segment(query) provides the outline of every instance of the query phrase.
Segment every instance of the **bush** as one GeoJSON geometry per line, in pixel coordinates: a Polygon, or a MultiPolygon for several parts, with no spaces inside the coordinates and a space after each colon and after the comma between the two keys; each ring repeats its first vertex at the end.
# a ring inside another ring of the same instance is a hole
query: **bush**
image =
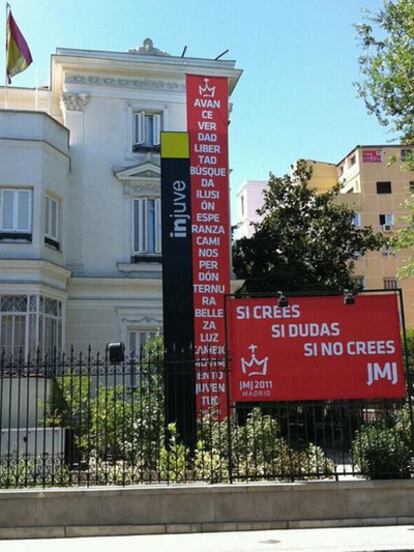
{"type": "Polygon", "coordinates": [[[0,488],[21,488],[39,485],[46,487],[57,487],[68,486],[70,483],[70,473],[68,468],[63,463],[61,459],[53,459],[45,455],[23,455],[18,458],[13,454],[1,457],[0,468],[0,488]]]}
{"type": "Polygon", "coordinates": [[[267,414],[263,414],[260,408],[255,408],[248,414],[244,425],[238,425],[234,419],[230,419],[231,450],[228,446],[228,420],[220,422],[206,418],[200,422],[201,429],[200,434],[202,438],[198,441],[194,459],[195,473],[196,477],[213,483],[229,479],[229,459],[232,464],[232,472],[235,479],[248,480],[254,480],[270,478],[275,479],[290,479],[292,475],[304,479],[323,477],[328,477],[333,474],[334,464],[328,459],[320,448],[311,443],[299,450],[289,447],[281,435],[279,425],[276,419],[267,414]]]}
{"type": "Polygon", "coordinates": [[[360,430],[356,432],[352,447],[354,460],[363,475],[372,479],[393,479],[410,478],[413,467],[413,460],[409,427],[401,423],[401,415],[399,419],[391,421],[387,420],[383,420],[369,425],[363,426],[360,430]]]}
{"type": "Polygon", "coordinates": [[[106,373],[106,364],[98,365],[94,373],[84,367],[76,367],[74,371],[56,377],[51,398],[48,405],[48,424],[72,428],[74,445],[71,457],[72,476],[79,479],[79,483],[100,484],[128,484],[160,480],[175,482],[194,480],[217,482],[229,481],[231,472],[239,480],[278,479],[327,477],[333,473],[333,466],[320,448],[308,442],[288,444],[281,433],[279,422],[269,414],[265,414],[258,408],[253,408],[241,422],[233,416],[228,420],[218,421],[213,412],[197,420],[197,442],[194,452],[185,447],[174,423],[165,427],[162,350],[162,342],[158,338],[148,344],[138,365],[125,364],[120,372],[106,373]],[[139,373],[134,385],[127,387],[124,380],[139,366],[139,373]]]}

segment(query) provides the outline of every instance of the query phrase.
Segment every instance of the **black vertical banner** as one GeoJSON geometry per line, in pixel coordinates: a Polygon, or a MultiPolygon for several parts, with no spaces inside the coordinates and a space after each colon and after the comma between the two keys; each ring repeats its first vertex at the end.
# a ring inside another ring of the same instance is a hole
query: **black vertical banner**
{"type": "Polygon", "coordinates": [[[163,292],[164,340],[167,356],[184,350],[188,351],[194,340],[193,317],[192,235],[191,230],[191,193],[190,186],[188,134],[183,132],[163,132],[161,136],[161,204],[162,238],[163,292]]]}
{"type": "Polygon", "coordinates": [[[189,143],[188,134],[183,132],[162,132],[161,137],[161,206],[162,240],[163,290],[163,321],[166,368],[165,374],[166,414],[167,423],[176,422],[179,435],[189,447],[193,448],[195,441],[195,397],[194,364],[183,360],[191,360],[190,349],[194,344],[193,279],[192,253],[191,210],[189,143]]]}

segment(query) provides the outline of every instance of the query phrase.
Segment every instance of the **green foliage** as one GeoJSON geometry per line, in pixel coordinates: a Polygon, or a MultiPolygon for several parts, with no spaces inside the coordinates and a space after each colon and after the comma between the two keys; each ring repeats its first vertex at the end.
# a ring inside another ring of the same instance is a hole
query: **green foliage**
{"type": "Polygon", "coordinates": [[[359,59],[360,70],[364,77],[362,82],[356,84],[358,94],[365,102],[368,112],[374,114],[382,125],[390,125],[406,143],[414,143],[414,0],[383,0],[383,8],[376,13],[367,11],[365,22],[356,26],[362,49],[362,53],[359,59]]]}
{"type": "Polygon", "coordinates": [[[408,210],[408,214],[400,217],[405,226],[399,229],[397,233],[392,240],[392,245],[399,250],[405,250],[407,254],[407,258],[403,261],[403,265],[398,271],[397,276],[401,279],[408,278],[414,276],[414,257],[412,254],[412,249],[414,246],[414,196],[410,196],[412,197],[404,202],[403,207],[408,210]]]}
{"type": "MultiPolygon", "coordinates": [[[[361,83],[356,83],[358,94],[365,102],[368,112],[375,115],[381,124],[392,128],[405,144],[414,144],[414,0],[383,0],[382,9],[375,13],[367,11],[365,22],[356,26],[362,49],[362,54],[359,59],[360,70],[364,78],[361,83]]],[[[393,246],[402,251],[414,247],[414,197],[404,203],[409,215],[402,218],[405,225],[391,242],[393,246]]],[[[407,259],[397,275],[400,279],[414,276],[414,258],[411,251],[407,251],[407,259]]],[[[414,171],[414,155],[410,156],[402,166],[407,170],[414,171]]]]}
{"type": "Polygon", "coordinates": [[[318,194],[308,186],[312,173],[312,168],[303,160],[298,162],[293,174],[279,178],[271,174],[268,187],[264,195],[264,205],[258,212],[264,219],[256,225],[256,230],[252,238],[242,238],[235,243],[233,251],[234,259],[234,269],[237,277],[246,280],[244,290],[249,291],[264,291],[273,292],[277,290],[300,291],[338,290],[353,287],[352,272],[356,256],[370,250],[380,249],[385,243],[384,237],[367,226],[360,228],[353,226],[354,211],[348,205],[335,203],[340,187],[318,194]]]}
{"type": "Polygon", "coordinates": [[[149,481],[152,473],[148,473],[140,464],[132,464],[128,461],[124,460],[118,460],[116,461],[103,459],[92,454],[88,459],[87,472],[79,472],[75,474],[78,484],[84,484],[87,482],[91,485],[130,485],[149,481]]]}
{"type": "Polygon", "coordinates": [[[161,380],[156,369],[151,378],[142,378],[141,385],[149,381],[143,392],[127,394],[124,387],[99,385],[94,389],[91,380],[78,375],[78,382],[73,374],[59,378],[59,384],[62,409],[57,416],[76,429],[75,444],[81,455],[80,467],[71,479],[79,479],[79,483],[100,484],[127,484],[160,480],[174,482],[181,482],[195,479],[216,482],[229,481],[231,468],[236,477],[244,480],[270,477],[284,479],[293,472],[298,477],[306,478],[326,476],[333,472],[333,467],[319,448],[310,443],[300,450],[289,448],[285,440],[281,437],[279,425],[276,419],[257,408],[250,411],[244,423],[237,423],[235,418],[219,421],[211,414],[197,421],[197,447],[193,453],[182,443],[175,424],[171,424],[164,430],[164,403],[161,380]]]}
{"type": "Polygon", "coordinates": [[[406,329],[406,334],[407,356],[407,364],[409,373],[411,380],[412,385],[414,382],[414,328],[406,329]]]}
{"type": "Polygon", "coordinates": [[[200,422],[200,439],[197,444],[194,463],[196,477],[213,483],[228,480],[230,459],[232,472],[235,477],[242,480],[271,478],[282,479],[290,478],[293,474],[297,477],[308,479],[319,477],[326,477],[332,474],[334,467],[332,462],[326,458],[322,450],[311,443],[301,450],[291,448],[281,436],[278,421],[271,416],[264,413],[258,408],[254,408],[247,416],[245,423],[236,423],[234,419],[230,419],[230,429],[231,441],[229,450],[228,443],[228,420],[220,422],[207,418],[200,422]]]}
{"type": "Polygon", "coordinates": [[[93,377],[71,374],[60,377],[55,383],[63,400],[60,411],[54,407],[53,412],[58,412],[63,424],[74,429],[76,447],[84,457],[89,456],[91,449],[98,458],[117,460],[121,458],[134,460],[138,454],[141,466],[145,460],[149,469],[158,457],[163,436],[160,430],[164,423],[164,405],[159,372],[150,367],[141,369],[138,387],[132,388],[112,382],[95,382],[93,377]]]}
{"type": "Polygon", "coordinates": [[[50,487],[68,486],[70,483],[70,469],[55,458],[55,461],[43,455],[33,456],[21,456],[17,459],[12,453],[9,458],[2,457],[0,464],[0,488],[21,488],[39,485],[50,487]]]}
{"type": "MultiPolygon", "coordinates": [[[[277,479],[288,480],[293,477],[304,479],[328,477],[334,473],[334,465],[321,449],[304,437],[292,443],[283,436],[280,426],[287,422],[283,418],[277,419],[257,408],[250,410],[244,419],[237,420],[235,416],[219,422],[212,413],[197,421],[197,441],[195,451],[190,451],[183,443],[174,423],[165,428],[162,365],[158,344],[141,360],[140,375],[135,385],[125,386],[125,374],[106,376],[105,372],[92,375],[69,373],[56,379],[53,397],[49,405],[49,422],[73,428],[79,459],[74,466],[48,466],[48,473],[30,458],[22,458],[18,462],[0,466],[0,486],[18,486],[43,484],[43,469],[46,485],[97,484],[115,484],[123,485],[154,481],[182,482],[196,480],[208,481],[212,483],[229,481],[231,472],[235,480],[277,479]]],[[[409,477],[412,472],[411,421],[409,410],[407,405],[397,415],[384,414],[382,421],[375,424],[368,424],[356,431],[352,446],[354,458],[362,474],[368,477],[409,477]]],[[[409,343],[414,351],[414,335],[409,343]]]]}
{"type": "Polygon", "coordinates": [[[368,424],[357,431],[353,443],[353,453],[354,461],[358,466],[362,475],[369,477],[371,479],[387,479],[410,478],[413,467],[413,455],[411,445],[411,437],[408,429],[410,426],[397,421],[391,423],[385,419],[376,423],[368,424]]]}
{"type": "Polygon", "coordinates": [[[179,437],[174,423],[170,423],[168,426],[169,440],[167,448],[163,447],[160,452],[161,468],[161,479],[173,482],[179,482],[186,481],[189,476],[187,472],[188,468],[187,462],[188,464],[189,450],[183,444],[179,442],[179,437]]]}

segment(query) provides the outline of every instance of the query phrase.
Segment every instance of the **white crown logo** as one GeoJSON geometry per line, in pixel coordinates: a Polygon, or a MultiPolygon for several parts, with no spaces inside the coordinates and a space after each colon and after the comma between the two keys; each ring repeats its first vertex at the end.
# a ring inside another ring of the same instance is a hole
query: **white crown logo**
{"type": "Polygon", "coordinates": [[[258,360],[255,354],[255,350],[258,349],[256,345],[251,344],[248,348],[251,352],[251,356],[250,360],[246,360],[245,358],[241,358],[241,369],[244,374],[250,376],[256,375],[263,376],[267,375],[268,367],[268,357],[263,358],[262,360],[258,360]]]}
{"type": "Polygon", "coordinates": [[[208,78],[204,78],[204,83],[205,83],[204,87],[200,85],[199,86],[199,95],[205,98],[214,98],[215,94],[215,90],[216,88],[215,86],[209,87],[208,84],[209,80],[208,78]]]}

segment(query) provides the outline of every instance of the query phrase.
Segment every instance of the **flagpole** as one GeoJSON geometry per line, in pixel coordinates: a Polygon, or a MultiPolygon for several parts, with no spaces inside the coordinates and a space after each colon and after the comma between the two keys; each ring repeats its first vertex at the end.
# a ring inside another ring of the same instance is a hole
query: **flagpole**
{"type": "Polygon", "coordinates": [[[8,50],[8,19],[11,7],[9,3],[7,1],[6,4],[6,34],[5,32],[6,40],[5,61],[5,98],[4,102],[5,104],[5,108],[8,109],[8,77],[7,72],[8,50]]]}

